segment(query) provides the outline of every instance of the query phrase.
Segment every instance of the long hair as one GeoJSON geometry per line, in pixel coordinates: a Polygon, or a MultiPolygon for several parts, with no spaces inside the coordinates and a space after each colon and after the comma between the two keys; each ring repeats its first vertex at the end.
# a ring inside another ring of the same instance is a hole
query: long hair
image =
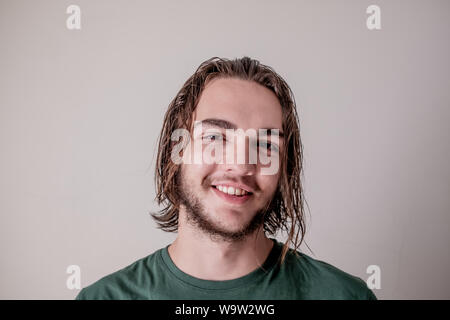
{"type": "Polygon", "coordinates": [[[258,61],[247,57],[232,60],[214,57],[202,63],[195,72],[184,84],[170,104],[164,118],[163,125],[159,138],[155,175],[155,182],[157,194],[155,199],[159,205],[163,205],[163,209],[152,215],[160,229],[170,232],[176,232],[178,228],[179,203],[177,177],[181,165],[174,163],[171,159],[172,148],[176,142],[171,140],[172,132],[179,128],[190,130],[193,120],[192,116],[204,88],[208,81],[214,78],[236,78],[255,82],[271,90],[278,98],[282,108],[282,129],[285,135],[285,149],[280,156],[281,172],[277,189],[264,217],[263,227],[266,234],[273,235],[280,230],[287,232],[287,239],[282,249],[281,262],[283,262],[291,244],[295,251],[300,247],[306,232],[305,215],[303,203],[304,197],[301,181],[303,154],[303,148],[300,137],[299,122],[294,95],[285,80],[270,67],[262,64],[258,61]]]}

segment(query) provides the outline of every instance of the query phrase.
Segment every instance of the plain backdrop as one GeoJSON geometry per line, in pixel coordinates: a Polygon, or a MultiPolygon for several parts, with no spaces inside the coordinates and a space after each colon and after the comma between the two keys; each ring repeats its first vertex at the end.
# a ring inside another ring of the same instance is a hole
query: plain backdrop
{"type": "Polygon", "coordinates": [[[185,81],[203,61],[214,56],[235,58],[247,55],[273,67],[291,86],[297,100],[304,150],[304,182],[308,229],[306,241],[313,253],[302,245],[303,252],[366,280],[368,265],[378,265],[381,271],[381,288],[373,291],[381,299],[450,299],[450,240],[450,85],[450,1],[383,1],[379,0],[327,1],[198,1],[126,1],[108,0],[2,1],[0,8],[0,299],[73,299],[80,290],[68,290],[66,268],[71,265],[80,266],[82,288],[171,243],[176,235],[159,231],[148,213],[159,209],[155,203],[154,174],[157,140],[167,106],[185,81]],[[368,5],[377,4],[381,10],[381,30],[369,30],[366,25],[368,5]],[[66,8],[72,4],[81,7],[81,30],[68,30],[66,8]]]}

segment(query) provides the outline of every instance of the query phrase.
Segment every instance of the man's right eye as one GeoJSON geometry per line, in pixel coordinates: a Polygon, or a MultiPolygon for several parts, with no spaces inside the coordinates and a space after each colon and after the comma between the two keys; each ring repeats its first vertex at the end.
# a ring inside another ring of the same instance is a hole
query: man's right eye
{"type": "Polygon", "coordinates": [[[216,141],[221,141],[223,140],[223,136],[221,134],[215,133],[213,134],[208,134],[204,136],[203,137],[203,141],[207,142],[216,141]]]}

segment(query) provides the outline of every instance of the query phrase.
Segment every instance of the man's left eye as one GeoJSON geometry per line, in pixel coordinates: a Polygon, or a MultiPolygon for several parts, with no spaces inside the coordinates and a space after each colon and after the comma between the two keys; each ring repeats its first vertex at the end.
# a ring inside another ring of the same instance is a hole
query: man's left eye
{"type": "Polygon", "coordinates": [[[278,147],[274,144],[269,143],[271,142],[265,142],[259,141],[258,143],[258,147],[261,147],[268,150],[273,151],[277,151],[278,149],[278,147]]]}

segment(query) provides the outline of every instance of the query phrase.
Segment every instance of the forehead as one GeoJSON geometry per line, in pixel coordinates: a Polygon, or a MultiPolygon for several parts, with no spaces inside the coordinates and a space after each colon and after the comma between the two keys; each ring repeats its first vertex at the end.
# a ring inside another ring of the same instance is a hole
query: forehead
{"type": "Polygon", "coordinates": [[[199,121],[210,118],[215,118],[225,120],[230,122],[236,124],[238,128],[247,129],[252,128],[256,129],[263,128],[275,128],[282,129],[282,110],[278,99],[272,91],[265,87],[255,82],[233,78],[216,78],[207,84],[203,91],[197,106],[194,112],[194,119],[199,121]]]}

